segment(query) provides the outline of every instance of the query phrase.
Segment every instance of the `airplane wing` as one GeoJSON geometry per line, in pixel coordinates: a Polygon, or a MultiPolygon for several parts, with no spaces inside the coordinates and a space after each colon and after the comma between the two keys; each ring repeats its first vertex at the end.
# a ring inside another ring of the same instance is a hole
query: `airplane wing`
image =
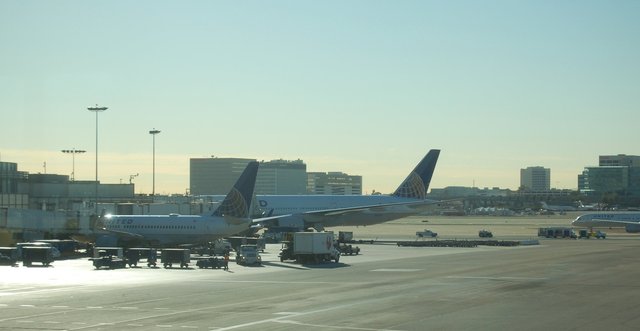
{"type": "Polygon", "coordinates": [[[145,237],[141,235],[134,233],[123,231],[119,231],[111,229],[107,229],[106,227],[102,227],[101,230],[106,232],[115,234],[119,236],[120,237],[131,239],[142,239],[145,237]]]}
{"type": "MultiPolygon", "coordinates": [[[[304,212],[306,213],[281,215],[254,219],[252,223],[267,227],[271,224],[275,224],[279,219],[290,218],[301,218],[307,223],[316,223],[331,226],[339,222],[347,223],[352,220],[372,217],[375,215],[383,215],[386,213],[394,216],[390,219],[397,219],[405,216],[409,216],[432,210],[436,210],[454,207],[460,205],[460,200],[448,200],[442,201],[424,200],[418,201],[381,204],[341,208],[304,212]]],[[[389,220],[383,218],[382,222],[389,220]]]]}

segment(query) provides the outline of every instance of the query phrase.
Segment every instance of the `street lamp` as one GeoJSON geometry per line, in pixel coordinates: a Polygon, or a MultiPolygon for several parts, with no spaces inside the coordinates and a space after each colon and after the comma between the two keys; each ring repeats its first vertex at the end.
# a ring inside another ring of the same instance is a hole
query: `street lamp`
{"type": "Polygon", "coordinates": [[[150,133],[153,137],[153,171],[152,190],[152,196],[155,196],[155,136],[161,132],[160,130],[156,130],[154,127],[154,129],[149,131],[149,135],[150,133]]]}
{"type": "Polygon", "coordinates": [[[96,149],[95,153],[96,157],[95,174],[95,214],[98,215],[98,113],[106,111],[109,108],[105,107],[99,107],[96,103],[96,107],[88,107],[87,109],[92,112],[95,112],[96,116],[96,149]]]}
{"type": "Polygon", "coordinates": [[[84,150],[77,150],[74,148],[70,150],[62,150],[63,153],[70,154],[72,155],[72,166],[71,181],[74,181],[75,179],[75,154],[79,154],[87,152],[84,150]]]}

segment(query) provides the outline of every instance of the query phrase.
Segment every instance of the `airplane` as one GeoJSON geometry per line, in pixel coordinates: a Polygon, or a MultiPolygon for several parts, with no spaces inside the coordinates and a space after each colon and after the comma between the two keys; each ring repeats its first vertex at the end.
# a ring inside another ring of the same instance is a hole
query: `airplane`
{"type": "Polygon", "coordinates": [[[143,242],[155,247],[161,246],[165,247],[186,244],[197,244],[210,242],[220,238],[231,236],[249,228],[252,223],[250,216],[250,206],[252,199],[258,167],[258,161],[249,163],[230,191],[215,211],[209,215],[180,215],[176,214],[162,215],[104,215],[102,231],[115,235],[121,240],[139,243],[143,242]]]}
{"type": "Polygon", "coordinates": [[[640,232],[640,212],[599,212],[597,213],[591,213],[578,216],[572,223],[573,226],[590,228],[597,227],[624,227],[626,232],[632,233],[636,233],[640,232]]]}
{"type": "Polygon", "coordinates": [[[542,209],[549,211],[556,211],[560,212],[573,211],[578,211],[597,210],[600,206],[597,204],[585,205],[581,202],[583,201],[578,201],[578,206],[560,205],[548,205],[545,201],[541,202],[542,206],[542,209]]]}
{"type": "Polygon", "coordinates": [[[542,201],[541,204],[542,205],[542,209],[549,211],[560,212],[573,211],[577,211],[580,209],[577,207],[566,205],[548,205],[546,202],[542,201]]]}
{"type": "Polygon", "coordinates": [[[417,214],[435,208],[441,208],[445,202],[426,199],[426,194],[441,150],[431,149],[399,186],[392,195],[354,195],[350,196],[330,195],[256,195],[260,207],[269,218],[268,222],[255,220],[254,223],[269,228],[290,228],[305,229],[313,227],[317,230],[321,230],[325,227],[342,226],[362,226],[376,224],[417,214]]]}

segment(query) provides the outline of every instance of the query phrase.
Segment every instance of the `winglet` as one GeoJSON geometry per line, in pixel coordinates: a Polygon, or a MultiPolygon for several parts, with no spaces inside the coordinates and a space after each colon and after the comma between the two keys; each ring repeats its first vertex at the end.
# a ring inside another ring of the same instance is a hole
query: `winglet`
{"type": "Polygon", "coordinates": [[[427,154],[396,190],[393,194],[393,196],[399,197],[419,199],[425,199],[439,155],[440,151],[439,149],[432,149],[427,154]]]}
{"type": "Polygon", "coordinates": [[[213,214],[215,216],[229,216],[237,218],[249,218],[250,206],[252,199],[259,163],[255,161],[249,163],[226,197],[213,214]]]}

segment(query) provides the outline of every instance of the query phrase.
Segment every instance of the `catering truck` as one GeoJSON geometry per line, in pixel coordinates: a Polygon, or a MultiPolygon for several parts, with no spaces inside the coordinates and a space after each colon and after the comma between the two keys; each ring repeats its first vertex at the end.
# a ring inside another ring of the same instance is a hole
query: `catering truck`
{"type": "Polygon", "coordinates": [[[295,260],[300,263],[319,263],[331,261],[339,262],[340,253],[334,245],[334,237],[333,232],[294,232],[291,242],[283,242],[283,246],[280,253],[280,261],[291,260],[295,260]]]}

